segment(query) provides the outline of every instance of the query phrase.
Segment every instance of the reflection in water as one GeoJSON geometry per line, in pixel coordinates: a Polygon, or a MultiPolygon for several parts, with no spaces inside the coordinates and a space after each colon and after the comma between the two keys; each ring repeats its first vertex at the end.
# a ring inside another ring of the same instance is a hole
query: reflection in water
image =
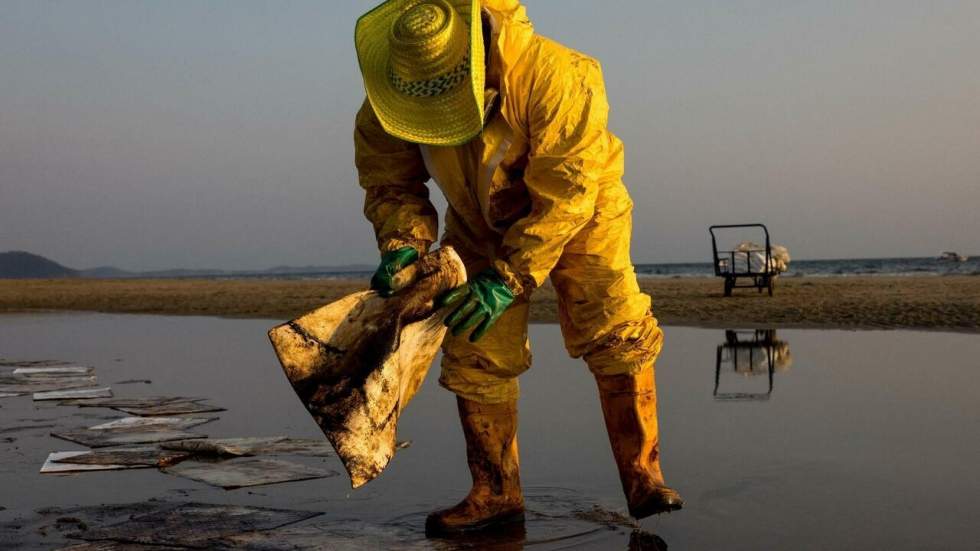
{"type": "MultiPolygon", "coordinates": [[[[429,540],[434,549],[441,551],[461,551],[473,549],[503,551],[522,551],[527,547],[536,549],[595,548],[610,548],[610,543],[604,539],[590,540],[590,536],[601,536],[615,528],[611,526],[589,529],[579,533],[573,533],[546,539],[528,538],[527,528],[524,522],[501,526],[496,526],[491,529],[463,534],[446,538],[429,540]]],[[[635,528],[630,533],[627,551],[667,551],[668,544],[658,535],[635,528]]]]}
{"type": "MultiPolygon", "coordinates": [[[[516,522],[443,538],[428,539],[420,527],[428,512],[422,509],[384,521],[370,521],[353,517],[326,515],[282,527],[264,530],[224,517],[212,519],[197,546],[218,549],[246,549],[266,551],[311,551],[328,549],[332,551],[361,551],[367,549],[382,549],[394,551],[468,551],[473,550],[518,551],[529,549],[544,551],[571,549],[604,549],[636,551],[665,551],[669,546],[656,534],[642,530],[636,522],[621,513],[588,503],[588,497],[576,491],[559,488],[533,487],[529,491],[530,503],[526,522],[516,522]]],[[[64,537],[82,525],[91,534],[92,529],[127,526],[136,518],[172,510],[179,503],[166,500],[149,500],[135,503],[69,507],[47,507],[9,522],[0,521],[0,548],[64,548],[74,542],[64,537]],[[56,545],[49,537],[62,542],[56,545]]],[[[84,545],[78,549],[131,549],[115,539],[126,540],[134,536],[124,531],[84,545]]],[[[145,532],[137,538],[152,543],[144,549],[178,549],[162,543],[174,541],[164,532],[145,532]]]]}
{"type": "MultiPolygon", "coordinates": [[[[305,525],[305,530],[316,530],[316,543],[327,549],[370,549],[460,551],[476,550],[519,551],[526,549],[539,549],[543,551],[562,549],[615,549],[619,546],[610,541],[629,535],[627,551],[665,551],[668,547],[665,541],[656,534],[642,530],[637,522],[620,512],[608,510],[591,502],[587,496],[570,489],[550,487],[527,487],[526,491],[527,503],[526,521],[494,526],[490,528],[428,539],[420,528],[423,524],[426,511],[416,511],[378,524],[359,521],[328,519],[305,525]]],[[[297,540],[289,537],[292,544],[297,540]]]]}
{"type": "MultiPolygon", "coordinates": [[[[595,548],[610,548],[610,544],[607,540],[601,539],[590,541],[587,536],[598,535],[609,530],[609,528],[594,529],[580,534],[546,540],[536,540],[528,539],[526,529],[523,523],[517,523],[509,527],[499,526],[483,533],[465,534],[448,539],[430,540],[434,548],[440,551],[461,551],[473,549],[501,551],[521,551],[527,547],[532,549],[549,548],[553,545],[559,545],[553,549],[595,548]]],[[[655,534],[635,528],[630,534],[627,551],[667,551],[668,545],[662,538],[655,534]]]]}
{"type": "Polygon", "coordinates": [[[562,549],[623,549],[617,541],[628,542],[624,547],[631,551],[663,551],[668,548],[666,542],[656,534],[642,530],[637,522],[623,513],[596,505],[589,496],[567,488],[534,486],[525,488],[527,505],[526,520],[439,538],[427,538],[422,528],[427,512],[422,509],[380,522],[348,519],[325,518],[292,527],[249,536],[250,548],[274,550],[281,547],[265,546],[275,541],[288,543],[282,549],[321,549],[354,550],[367,549],[461,551],[477,550],[516,551],[531,549],[546,551],[562,549]],[[306,542],[317,544],[307,548],[306,542]]]}
{"type": "Polygon", "coordinates": [[[725,330],[725,342],[717,346],[715,380],[713,395],[716,400],[725,401],[767,401],[773,392],[774,373],[788,371],[793,362],[788,343],[777,338],[775,328],[764,330],[725,330]],[[767,376],[768,388],[763,392],[719,392],[724,367],[725,372],[731,372],[746,377],[767,376]]]}
{"type": "MultiPolygon", "coordinates": [[[[647,520],[640,525],[665,539],[672,549],[915,549],[976,550],[979,440],[973,436],[980,421],[977,335],[933,332],[782,330],[777,335],[791,342],[794,359],[791,378],[779,372],[786,347],[773,347],[773,370],[779,388],[768,402],[722,403],[712,397],[709,369],[675,369],[729,341],[723,330],[672,327],[657,376],[665,399],[660,402],[669,479],[692,499],[686,511],[647,520]]],[[[346,476],[230,492],[148,469],[52,478],[36,473],[48,452],[65,449],[46,427],[0,433],[0,519],[0,549],[56,549],[79,543],[63,536],[80,528],[58,519],[76,518],[90,529],[128,521],[131,515],[177,502],[234,504],[325,513],[304,523],[236,539],[237,549],[267,550],[329,549],[333,551],[480,549],[484,541],[432,542],[423,536],[426,514],[471,484],[457,418],[448,416],[456,401],[431,374],[398,429],[414,446],[398,454],[386,474],[355,494],[346,476]],[[95,506],[104,513],[76,510],[95,506]]],[[[229,410],[200,430],[214,437],[277,435],[322,439],[322,434],[283,377],[267,341],[268,320],[89,314],[0,315],[0,355],[12,358],[57,358],[95,366],[102,381],[149,379],[152,385],[119,386],[119,396],[192,395],[209,397],[229,410]]],[[[522,428],[528,511],[523,547],[529,551],[592,550],[663,549],[651,534],[631,535],[637,526],[593,522],[600,519],[615,521],[624,504],[592,378],[582,366],[572,374],[558,326],[537,323],[529,328],[536,351],[536,367],[523,375],[522,428]]],[[[52,424],[62,428],[100,424],[123,415],[111,410],[39,405],[26,397],[0,399],[0,430],[52,424]]],[[[745,349],[736,368],[728,363],[720,370],[719,392],[768,390],[769,352],[764,346],[751,354],[764,359],[749,376],[745,349]]],[[[295,458],[307,465],[342,469],[336,457],[323,459],[295,458]]]]}
{"type": "Polygon", "coordinates": [[[524,522],[515,522],[510,524],[495,526],[491,529],[466,533],[449,537],[430,540],[434,549],[441,551],[461,551],[469,549],[492,549],[498,551],[520,551],[524,549],[527,542],[527,532],[524,522]]]}
{"type": "MultiPolygon", "coordinates": [[[[381,521],[373,521],[351,518],[326,517],[265,532],[252,532],[227,539],[233,548],[260,549],[266,551],[320,549],[359,551],[365,549],[383,549],[395,551],[468,551],[473,550],[518,551],[529,549],[545,551],[572,549],[625,549],[629,551],[667,551],[668,545],[659,535],[643,530],[637,522],[623,513],[596,505],[592,498],[578,491],[560,487],[532,486],[525,488],[527,505],[526,520],[439,538],[427,538],[422,529],[427,512],[424,508],[381,521]]],[[[80,510],[71,510],[72,515],[88,522],[90,514],[80,510]]],[[[30,528],[37,529],[43,524],[33,523],[30,528]]],[[[57,510],[58,516],[64,516],[66,510],[57,510]]]]}
{"type": "Polygon", "coordinates": [[[665,541],[655,534],[638,530],[634,530],[631,534],[628,551],[666,551],[668,547],[665,541]]]}

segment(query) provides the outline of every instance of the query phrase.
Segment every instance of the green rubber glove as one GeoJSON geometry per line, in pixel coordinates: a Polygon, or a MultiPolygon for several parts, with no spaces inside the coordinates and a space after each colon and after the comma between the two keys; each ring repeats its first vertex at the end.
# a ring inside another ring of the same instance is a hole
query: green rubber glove
{"type": "Polygon", "coordinates": [[[412,247],[405,247],[382,254],[381,263],[371,279],[370,289],[378,291],[380,295],[387,298],[393,295],[394,291],[392,285],[395,274],[407,266],[418,260],[419,254],[417,250],[412,247]]]}
{"type": "Polygon", "coordinates": [[[515,299],[514,295],[496,271],[487,268],[466,284],[444,293],[437,301],[439,308],[461,301],[459,305],[444,321],[445,325],[451,328],[453,335],[458,336],[476,325],[469,338],[470,342],[476,342],[488,331],[515,299]]]}

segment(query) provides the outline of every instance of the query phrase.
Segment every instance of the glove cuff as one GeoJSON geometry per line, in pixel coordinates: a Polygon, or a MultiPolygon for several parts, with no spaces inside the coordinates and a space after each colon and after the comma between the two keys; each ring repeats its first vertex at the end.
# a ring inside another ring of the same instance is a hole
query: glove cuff
{"type": "Polygon", "coordinates": [[[432,243],[432,241],[412,239],[391,238],[385,240],[379,241],[379,250],[382,255],[386,253],[398,250],[407,247],[414,248],[421,256],[427,253],[432,243]]]}
{"type": "Polygon", "coordinates": [[[513,270],[507,262],[499,259],[494,261],[492,265],[493,269],[509,289],[515,298],[530,292],[534,287],[533,280],[529,283],[513,270]]]}

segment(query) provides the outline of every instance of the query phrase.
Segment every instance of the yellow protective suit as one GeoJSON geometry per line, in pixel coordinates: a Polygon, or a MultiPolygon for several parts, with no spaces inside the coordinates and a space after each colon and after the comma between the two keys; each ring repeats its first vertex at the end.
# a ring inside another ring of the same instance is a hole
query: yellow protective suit
{"type": "Polygon", "coordinates": [[[432,177],[449,202],[443,243],[456,247],[472,275],[489,266],[499,272],[518,299],[479,342],[471,343],[464,337],[446,336],[440,384],[466,399],[482,403],[499,403],[518,396],[516,377],[531,366],[527,329],[529,294],[550,276],[559,297],[559,316],[567,350],[574,357],[583,357],[596,375],[634,374],[653,363],[661,348],[662,333],[650,310],[650,298],[639,290],[629,253],[632,202],[623,183],[623,145],[607,128],[608,106],[599,62],[534,33],[523,7],[515,0],[483,0],[493,19],[487,82],[499,90],[499,101],[488,110],[484,132],[467,144],[452,147],[426,146],[401,141],[385,133],[366,100],[356,117],[355,158],[361,186],[366,190],[365,214],[373,224],[382,252],[410,245],[424,252],[437,238],[438,216],[428,198],[427,181],[432,177]]]}

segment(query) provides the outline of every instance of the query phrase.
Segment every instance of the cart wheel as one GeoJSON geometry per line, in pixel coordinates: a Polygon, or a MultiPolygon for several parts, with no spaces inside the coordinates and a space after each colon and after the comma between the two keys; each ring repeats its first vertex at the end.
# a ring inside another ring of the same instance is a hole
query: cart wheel
{"type": "Polygon", "coordinates": [[[732,296],[733,280],[729,278],[726,278],[724,284],[724,297],[728,297],[732,296]]]}
{"type": "Polygon", "coordinates": [[[771,298],[774,294],[775,278],[771,276],[768,280],[768,293],[771,298]]]}

